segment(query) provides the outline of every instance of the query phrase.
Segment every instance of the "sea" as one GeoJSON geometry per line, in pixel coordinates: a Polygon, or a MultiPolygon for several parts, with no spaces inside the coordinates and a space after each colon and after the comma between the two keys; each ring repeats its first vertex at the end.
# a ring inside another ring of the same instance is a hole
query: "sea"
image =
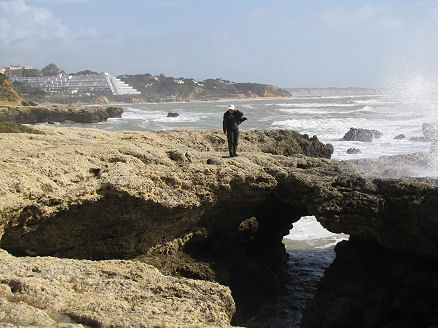
{"type": "MultiPolygon", "coordinates": [[[[438,121],[438,100],[406,98],[396,94],[379,94],[301,96],[284,98],[265,98],[238,100],[139,104],[122,104],[124,112],[121,118],[112,118],[107,121],[93,124],[73,124],[67,125],[113,130],[166,130],[183,128],[188,129],[221,129],[223,115],[231,102],[249,119],[241,124],[241,129],[288,129],[312,136],[316,135],[321,142],[333,144],[334,148],[333,159],[342,160],[379,157],[429,151],[433,144],[425,139],[422,132],[422,123],[438,121]],[[377,130],[383,133],[382,137],[371,142],[343,141],[343,136],[351,128],[361,128],[377,130]],[[349,148],[360,149],[359,153],[352,154],[346,153],[349,148]],[[168,113],[177,113],[178,117],[168,117],[168,113]]],[[[299,327],[303,309],[308,301],[314,294],[326,268],[331,264],[335,257],[334,247],[339,241],[348,239],[348,235],[332,233],[323,228],[313,216],[305,216],[294,224],[292,229],[283,241],[288,252],[291,276],[287,294],[267,306],[255,317],[248,322],[247,327],[299,327]]],[[[429,172],[418,172],[418,176],[425,175],[438,176],[438,165],[434,165],[429,172]]]]}

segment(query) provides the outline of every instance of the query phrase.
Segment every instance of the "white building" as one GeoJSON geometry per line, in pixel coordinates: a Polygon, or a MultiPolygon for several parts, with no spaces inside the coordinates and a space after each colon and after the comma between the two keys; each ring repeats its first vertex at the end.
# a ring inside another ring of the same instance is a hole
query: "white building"
{"type": "Polygon", "coordinates": [[[11,80],[22,82],[34,87],[39,87],[47,92],[52,93],[86,94],[119,95],[141,94],[142,93],[119,79],[105,72],[97,75],[80,75],[74,76],[66,75],[62,75],[46,77],[32,77],[10,76],[11,80]]]}

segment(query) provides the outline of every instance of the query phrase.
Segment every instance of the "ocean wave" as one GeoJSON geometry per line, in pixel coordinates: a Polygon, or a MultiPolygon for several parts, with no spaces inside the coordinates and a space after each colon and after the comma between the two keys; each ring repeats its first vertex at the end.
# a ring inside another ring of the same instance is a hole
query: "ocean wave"
{"type": "Polygon", "coordinates": [[[162,123],[179,122],[194,122],[204,118],[208,118],[208,116],[198,116],[186,117],[182,116],[176,117],[169,117],[165,116],[167,117],[162,117],[153,119],[150,121],[162,123]]]}
{"type": "Polygon", "coordinates": [[[338,234],[333,233],[325,229],[317,220],[314,216],[305,216],[298,221],[293,224],[293,227],[289,234],[283,238],[294,240],[305,240],[318,239],[329,238],[338,236],[338,234]]]}
{"type": "Polygon", "coordinates": [[[257,108],[248,104],[243,104],[245,105],[241,105],[241,107],[246,108],[252,109],[256,109],[257,108]]]}
{"type": "Polygon", "coordinates": [[[347,239],[349,236],[345,234],[336,234],[327,230],[318,222],[314,216],[305,216],[292,225],[294,226],[288,235],[284,237],[283,242],[287,249],[297,249],[320,248],[328,248],[336,245],[339,241],[347,239]]]}
{"type": "Polygon", "coordinates": [[[324,107],[353,107],[358,105],[351,103],[305,103],[282,103],[278,104],[274,104],[277,106],[284,107],[288,107],[292,106],[297,107],[311,108],[324,107]]]}

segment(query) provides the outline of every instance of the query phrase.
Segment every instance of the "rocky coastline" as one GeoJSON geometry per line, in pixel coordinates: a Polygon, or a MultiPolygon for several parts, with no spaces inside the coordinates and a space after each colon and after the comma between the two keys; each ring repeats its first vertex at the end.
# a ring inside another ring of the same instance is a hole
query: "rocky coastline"
{"type": "Polygon", "coordinates": [[[76,107],[52,105],[53,106],[0,106],[0,122],[9,122],[25,124],[65,122],[88,123],[95,123],[107,120],[109,118],[121,117],[123,110],[121,107],[110,107],[90,106],[76,107]]]}
{"type": "Polygon", "coordinates": [[[303,327],[397,327],[398,314],[402,312],[407,323],[422,315],[422,323],[437,324],[438,288],[436,284],[438,251],[438,187],[426,180],[377,178],[363,174],[354,167],[330,159],[333,148],[320,142],[317,138],[283,130],[242,131],[239,158],[226,158],[226,137],[218,130],[191,130],[116,132],[88,129],[35,126],[41,134],[0,134],[3,150],[0,156],[0,248],[0,315],[7,324],[49,327],[82,324],[98,327],[226,327],[243,324],[256,313],[261,305],[282,292],[287,256],[281,239],[302,216],[315,215],[319,222],[330,231],[349,234],[352,238],[336,248],[337,258],[324,278],[319,292],[304,314],[303,327]],[[339,280],[354,268],[360,271],[360,265],[376,268],[375,281],[388,281],[396,268],[399,279],[386,289],[385,283],[367,284],[369,276],[357,275],[352,283],[340,284],[339,280]],[[390,315],[383,315],[388,303],[395,304],[401,290],[416,300],[426,289],[428,298],[413,311],[404,311],[404,306],[394,307],[390,315]],[[356,309],[367,304],[367,322],[355,318],[356,309]],[[30,313],[26,318],[41,318],[41,321],[18,321],[16,313],[30,313]],[[417,282],[408,294],[406,282],[417,282]],[[356,260],[353,252],[366,254],[356,260]],[[398,263],[383,260],[394,256],[398,263]],[[372,299],[381,302],[371,308],[372,299]],[[414,269],[412,263],[424,263],[414,269]]]}

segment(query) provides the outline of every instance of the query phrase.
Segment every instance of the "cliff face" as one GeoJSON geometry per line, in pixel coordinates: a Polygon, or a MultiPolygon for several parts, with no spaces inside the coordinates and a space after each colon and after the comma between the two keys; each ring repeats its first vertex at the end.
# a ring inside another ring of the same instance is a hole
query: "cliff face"
{"type": "Polygon", "coordinates": [[[2,105],[9,106],[7,105],[16,106],[21,106],[22,104],[23,98],[12,88],[12,84],[10,80],[5,75],[0,73],[0,105],[2,105]]]}
{"type": "MultiPolygon", "coordinates": [[[[233,322],[242,323],[253,315],[261,304],[281,291],[286,257],[282,238],[303,215],[314,215],[329,231],[346,233],[380,247],[390,253],[409,253],[413,258],[437,260],[438,256],[438,209],[438,188],[428,183],[414,180],[387,180],[371,178],[355,172],[343,172],[340,163],[329,159],[333,147],[319,143],[316,137],[310,138],[291,131],[272,130],[242,131],[238,158],[226,158],[226,138],[220,131],[186,130],[159,132],[111,132],[88,129],[38,127],[45,135],[0,135],[0,140],[4,148],[0,156],[0,246],[14,255],[38,255],[100,260],[131,259],[152,264],[165,274],[218,282],[231,288],[237,307],[233,322]]],[[[15,289],[13,293],[26,294],[26,289],[15,289]]],[[[430,313],[428,309],[422,309],[423,314],[430,313]]],[[[95,319],[97,314],[88,314],[95,319]]]]}

